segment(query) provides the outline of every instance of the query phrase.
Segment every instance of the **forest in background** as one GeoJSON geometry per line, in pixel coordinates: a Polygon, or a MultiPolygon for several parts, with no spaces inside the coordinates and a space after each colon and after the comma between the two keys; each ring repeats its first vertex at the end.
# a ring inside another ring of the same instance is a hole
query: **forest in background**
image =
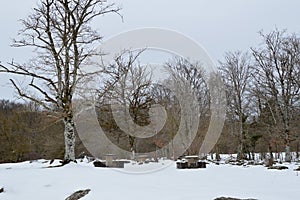
{"type": "MultiPolygon", "coordinates": [[[[223,60],[219,62],[219,70],[226,88],[227,112],[225,124],[221,136],[212,153],[238,154],[238,159],[254,159],[254,153],[262,153],[260,154],[285,152],[287,161],[291,161],[290,152],[299,152],[300,136],[300,100],[299,96],[300,64],[300,38],[295,34],[289,34],[286,30],[275,30],[269,33],[260,33],[263,43],[255,48],[251,48],[249,52],[227,52],[223,60]]],[[[179,104],[171,90],[157,84],[153,84],[151,78],[141,66],[127,59],[119,57],[112,69],[116,70],[115,75],[123,73],[121,79],[117,76],[111,76],[105,83],[99,94],[97,107],[98,121],[109,139],[115,144],[128,151],[134,150],[138,153],[145,153],[162,147],[172,140],[179,125],[181,114],[179,104]],[[108,102],[112,99],[129,104],[130,114],[134,122],[142,126],[149,124],[149,110],[152,104],[159,104],[165,107],[168,117],[164,127],[157,136],[150,138],[145,141],[125,134],[118,127],[113,118],[111,109],[108,102]]],[[[62,159],[64,155],[64,125],[61,118],[50,111],[46,111],[34,103],[19,103],[6,100],[0,100],[0,162],[16,162],[41,158],[51,159],[56,158],[62,159]]],[[[172,87],[176,88],[175,80],[184,79],[189,83],[189,87],[194,91],[200,106],[201,114],[198,132],[192,144],[185,154],[198,154],[210,121],[210,98],[208,86],[204,79],[206,73],[198,70],[200,63],[192,63],[182,58],[175,58],[164,65],[172,75],[170,81],[163,84],[170,84],[173,79],[172,87]]],[[[76,146],[76,157],[90,155],[77,135],[76,146]]],[[[171,152],[166,152],[164,157],[178,157],[182,155],[173,156],[171,152]]],[[[131,58],[135,57],[129,54],[131,58]]]]}

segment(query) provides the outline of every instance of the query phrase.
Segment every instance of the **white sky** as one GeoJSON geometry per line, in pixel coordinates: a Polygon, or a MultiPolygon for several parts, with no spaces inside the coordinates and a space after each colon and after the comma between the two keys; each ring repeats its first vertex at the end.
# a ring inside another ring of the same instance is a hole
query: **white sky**
{"type": "MultiPolygon", "coordinates": [[[[300,1],[296,0],[190,0],[186,1],[172,0],[153,0],[149,1],[135,0],[115,0],[115,2],[123,7],[122,13],[124,17],[124,23],[119,17],[114,15],[98,18],[95,22],[95,27],[101,32],[105,39],[122,32],[133,29],[147,27],[156,27],[165,28],[177,31],[190,37],[203,46],[215,61],[220,60],[226,51],[247,50],[252,46],[258,46],[260,39],[257,32],[262,29],[267,32],[277,27],[281,29],[286,28],[290,32],[300,33],[300,1]]],[[[2,0],[0,3],[0,61],[3,63],[10,61],[13,57],[17,62],[22,62],[31,57],[31,52],[25,49],[17,49],[9,47],[12,38],[16,37],[17,33],[21,26],[18,20],[27,16],[28,14],[36,4],[37,0],[12,0],[6,1],[2,0]]],[[[8,77],[0,74],[0,99],[13,97],[14,93],[12,89],[8,87],[7,83],[8,77]]]]}

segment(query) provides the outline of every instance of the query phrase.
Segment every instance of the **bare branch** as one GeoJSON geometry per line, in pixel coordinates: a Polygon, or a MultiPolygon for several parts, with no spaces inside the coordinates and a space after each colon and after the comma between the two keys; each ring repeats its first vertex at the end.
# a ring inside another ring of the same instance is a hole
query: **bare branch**
{"type": "Polygon", "coordinates": [[[17,85],[11,78],[10,80],[11,82],[17,91],[20,97],[22,97],[38,104],[39,105],[40,105],[46,109],[49,110],[51,110],[50,107],[49,107],[44,103],[38,99],[35,98],[24,93],[23,94],[23,90],[19,87],[17,85]]]}

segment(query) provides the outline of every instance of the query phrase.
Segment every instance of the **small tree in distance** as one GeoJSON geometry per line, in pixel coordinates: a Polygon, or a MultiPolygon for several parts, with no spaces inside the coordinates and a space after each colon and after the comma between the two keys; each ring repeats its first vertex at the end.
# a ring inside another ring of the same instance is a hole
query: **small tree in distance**
{"type": "Polygon", "coordinates": [[[75,135],[72,103],[76,86],[84,77],[93,75],[103,72],[100,69],[91,73],[85,73],[83,68],[87,65],[88,58],[95,55],[95,46],[102,38],[98,32],[91,27],[91,22],[98,16],[102,16],[108,13],[117,13],[121,10],[113,3],[110,4],[103,0],[40,0],[40,2],[27,19],[21,20],[23,28],[20,32],[21,39],[13,40],[13,47],[33,47],[37,56],[27,64],[18,64],[13,62],[6,66],[0,64],[0,72],[19,75],[27,77],[28,83],[27,89],[12,79],[10,79],[19,96],[27,100],[33,101],[48,110],[55,111],[62,118],[65,127],[64,131],[65,147],[64,163],[75,161],[75,135]]]}

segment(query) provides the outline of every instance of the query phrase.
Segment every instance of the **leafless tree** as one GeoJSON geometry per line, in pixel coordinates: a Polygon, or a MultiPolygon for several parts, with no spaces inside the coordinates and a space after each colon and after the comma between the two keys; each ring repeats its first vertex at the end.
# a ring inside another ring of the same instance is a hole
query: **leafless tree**
{"type": "Polygon", "coordinates": [[[133,152],[137,152],[137,148],[138,126],[144,126],[150,123],[148,113],[152,100],[150,96],[151,92],[152,76],[152,72],[147,70],[147,67],[140,64],[138,58],[143,51],[134,52],[130,51],[125,51],[115,59],[115,66],[112,67],[112,72],[108,78],[103,90],[100,94],[102,94],[105,90],[105,94],[102,99],[109,104],[111,104],[112,112],[119,114],[114,115],[114,119],[123,132],[125,132],[128,136],[129,149],[133,152]]]}
{"type": "Polygon", "coordinates": [[[71,161],[75,161],[75,138],[74,127],[72,102],[77,84],[85,77],[99,72],[102,70],[87,73],[84,68],[88,63],[88,58],[96,54],[94,47],[102,38],[99,33],[92,28],[91,23],[97,16],[102,16],[108,13],[118,13],[120,9],[114,4],[110,4],[102,0],[41,0],[31,14],[25,19],[21,20],[23,28],[20,32],[21,39],[15,39],[12,46],[19,47],[32,47],[36,54],[36,57],[26,64],[19,64],[12,61],[8,66],[0,65],[0,72],[3,72],[27,77],[28,83],[28,89],[11,78],[12,83],[19,95],[23,98],[37,103],[47,110],[55,110],[63,120],[65,127],[64,135],[65,137],[65,154],[64,158],[65,162],[71,161]]]}
{"type": "Polygon", "coordinates": [[[230,52],[226,53],[224,62],[220,62],[220,70],[222,74],[225,83],[227,94],[228,112],[233,126],[237,120],[238,124],[237,129],[233,129],[237,136],[239,141],[238,152],[238,159],[244,159],[245,144],[246,134],[247,130],[246,125],[247,120],[251,112],[251,99],[249,95],[250,94],[252,73],[253,71],[251,67],[251,58],[249,54],[238,51],[239,52],[230,52]]]}
{"type": "Polygon", "coordinates": [[[260,32],[260,34],[264,43],[259,49],[252,48],[252,52],[255,59],[255,71],[254,75],[256,84],[262,90],[261,96],[265,103],[267,104],[272,116],[272,123],[280,130],[282,138],[284,139],[286,148],[285,151],[286,155],[285,157],[286,161],[291,161],[290,145],[292,140],[293,140],[290,125],[296,105],[299,106],[299,81],[300,47],[300,38],[294,34],[288,35],[285,31],[277,30],[277,29],[267,34],[260,32]]]}
{"type": "MultiPolygon", "coordinates": [[[[173,144],[174,148],[184,147],[183,149],[188,148],[186,153],[191,154],[199,154],[199,150],[201,145],[201,131],[196,130],[196,135],[193,135],[192,131],[195,127],[199,125],[199,120],[206,115],[209,114],[210,102],[210,96],[208,88],[208,84],[204,78],[204,77],[208,75],[199,62],[192,62],[187,59],[182,58],[178,57],[174,57],[174,58],[165,64],[166,68],[170,75],[170,79],[167,85],[174,91],[181,105],[180,112],[180,117],[185,120],[180,123],[179,129],[182,133],[181,144],[173,144]],[[189,140],[194,142],[192,144],[188,144],[189,140]],[[195,123],[198,121],[198,124],[195,123]]],[[[182,155],[174,155],[175,158],[182,155]]],[[[177,149],[173,149],[174,152],[177,149]]]]}

